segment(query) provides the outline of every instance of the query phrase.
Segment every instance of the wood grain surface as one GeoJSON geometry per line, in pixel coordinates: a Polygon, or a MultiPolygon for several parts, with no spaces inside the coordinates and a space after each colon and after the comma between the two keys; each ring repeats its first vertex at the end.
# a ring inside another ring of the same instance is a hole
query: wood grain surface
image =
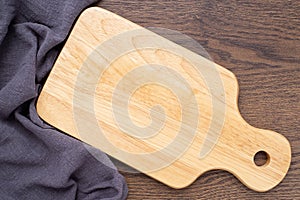
{"type": "Polygon", "coordinates": [[[167,1],[147,0],[143,1],[135,0],[103,0],[98,5],[145,27],[161,27],[179,31],[197,40],[208,52],[215,62],[229,69],[237,76],[240,88],[239,107],[242,115],[250,124],[256,127],[273,130],[282,134],[290,141],[292,148],[292,163],[287,176],[277,187],[266,193],[259,193],[252,191],[241,184],[234,176],[222,171],[214,171],[206,173],[186,189],[174,190],[142,174],[123,173],[127,180],[129,188],[129,199],[265,199],[300,199],[300,126],[299,122],[300,104],[300,16],[300,1],[289,1],[215,1],[181,0],[167,1]]]}
{"type": "Polygon", "coordinates": [[[205,172],[215,169],[221,169],[231,172],[244,184],[253,190],[263,192],[271,189],[280,183],[287,173],[291,160],[291,150],[289,142],[280,134],[269,130],[259,129],[249,125],[240,115],[237,104],[238,90],[237,80],[233,73],[209,60],[109,11],[95,7],[86,10],[78,19],[43,88],[37,103],[37,112],[46,122],[70,135],[98,148],[106,153],[157,180],[173,188],[179,189],[187,187],[205,172]],[[257,152],[265,152],[268,159],[264,166],[257,166],[253,161],[257,152]],[[154,110],[157,104],[164,109],[154,110]],[[60,115],[55,114],[60,109],[60,115]]]}

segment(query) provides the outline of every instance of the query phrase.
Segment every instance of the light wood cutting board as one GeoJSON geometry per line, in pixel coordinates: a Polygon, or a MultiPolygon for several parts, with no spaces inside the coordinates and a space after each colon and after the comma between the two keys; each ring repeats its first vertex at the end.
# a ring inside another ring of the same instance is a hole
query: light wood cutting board
{"type": "Polygon", "coordinates": [[[68,134],[100,149],[115,158],[125,163],[155,179],[174,188],[183,188],[189,185],[202,174],[208,170],[219,169],[229,171],[248,187],[260,192],[269,190],[279,184],[288,171],[291,159],[291,149],[288,140],[276,132],[255,128],[244,121],[239,112],[238,105],[238,83],[234,74],[222,67],[121,17],[103,9],[97,8],[90,8],[83,12],[74,27],[50,74],[37,102],[37,110],[40,116],[48,123],[68,134]],[[268,156],[267,162],[262,166],[257,166],[254,161],[254,155],[263,150],[268,156]]]}

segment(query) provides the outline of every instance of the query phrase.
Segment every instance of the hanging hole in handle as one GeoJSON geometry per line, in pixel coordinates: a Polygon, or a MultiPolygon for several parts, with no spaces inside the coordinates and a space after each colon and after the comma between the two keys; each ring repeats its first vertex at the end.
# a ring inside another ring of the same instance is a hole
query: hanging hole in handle
{"type": "Polygon", "coordinates": [[[270,157],[268,153],[264,151],[260,151],[256,153],[254,157],[254,164],[255,162],[256,166],[260,166],[259,167],[268,165],[270,161],[270,157]]]}

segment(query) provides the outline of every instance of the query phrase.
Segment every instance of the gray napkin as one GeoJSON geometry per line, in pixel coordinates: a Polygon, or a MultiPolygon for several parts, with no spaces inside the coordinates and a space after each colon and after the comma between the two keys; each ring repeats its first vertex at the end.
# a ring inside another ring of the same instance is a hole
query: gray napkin
{"type": "Polygon", "coordinates": [[[97,160],[86,149],[82,143],[62,133],[45,123],[38,117],[35,106],[36,100],[60,50],[76,18],[85,7],[98,0],[54,0],[50,1],[38,0],[0,0],[0,199],[7,200],[15,199],[19,200],[28,199],[32,200],[39,199],[67,200],[78,199],[125,199],[127,195],[127,187],[124,179],[113,166],[105,154],[95,149],[94,150],[99,155],[97,160]]]}

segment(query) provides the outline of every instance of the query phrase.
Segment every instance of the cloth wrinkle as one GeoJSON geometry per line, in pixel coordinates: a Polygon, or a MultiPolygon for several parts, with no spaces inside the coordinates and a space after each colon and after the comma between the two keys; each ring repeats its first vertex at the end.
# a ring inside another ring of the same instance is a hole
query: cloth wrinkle
{"type": "Polygon", "coordinates": [[[37,115],[36,102],[43,85],[79,14],[87,7],[99,0],[55,0],[51,1],[35,0],[11,0],[9,1],[0,1],[0,199],[10,200],[14,199],[31,200],[69,200],[73,199],[86,200],[109,199],[109,200],[126,199],[128,189],[124,178],[116,169],[106,154],[63,133],[45,122],[37,115]],[[96,153],[91,154],[91,150],[96,153]]]}

